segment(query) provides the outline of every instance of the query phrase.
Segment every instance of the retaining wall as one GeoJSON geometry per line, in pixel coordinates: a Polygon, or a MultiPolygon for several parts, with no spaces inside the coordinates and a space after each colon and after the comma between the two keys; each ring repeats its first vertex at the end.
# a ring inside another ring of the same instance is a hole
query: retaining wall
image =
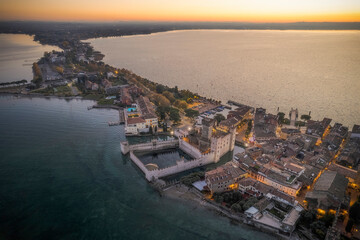
{"type": "Polygon", "coordinates": [[[159,178],[171,175],[187,170],[208,164],[213,163],[213,155],[212,153],[204,155],[200,158],[189,161],[180,160],[175,165],[165,168],[152,170],[148,170],[141,161],[133,152],[134,151],[130,151],[130,157],[133,162],[144,172],[145,176],[145,178],[149,181],[159,178]]]}
{"type": "Polygon", "coordinates": [[[123,154],[126,154],[131,151],[152,151],[165,149],[169,148],[173,148],[179,146],[179,140],[176,140],[160,141],[155,140],[147,143],[145,143],[131,145],[126,141],[127,142],[122,142],[120,143],[121,147],[121,150],[123,154]]]}
{"type": "Polygon", "coordinates": [[[196,148],[192,146],[192,145],[181,139],[179,139],[179,148],[191,156],[196,159],[196,158],[200,158],[202,155],[202,153],[196,148]]]}

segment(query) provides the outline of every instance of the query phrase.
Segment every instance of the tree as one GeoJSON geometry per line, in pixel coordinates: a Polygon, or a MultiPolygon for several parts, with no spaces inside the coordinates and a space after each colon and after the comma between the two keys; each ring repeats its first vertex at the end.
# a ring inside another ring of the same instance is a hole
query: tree
{"type": "Polygon", "coordinates": [[[349,217],[353,219],[356,223],[360,222],[360,202],[358,201],[356,202],[350,207],[349,212],[349,217]]]}
{"type": "Polygon", "coordinates": [[[301,214],[301,220],[300,218],[301,223],[308,227],[310,226],[310,222],[311,224],[316,218],[316,214],[314,212],[310,211],[303,211],[301,214]]]}
{"type": "Polygon", "coordinates": [[[284,118],[283,123],[287,125],[289,125],[290,124],[290,120],[288,118],[284,118]]]}
{"type": "Polygon", "coordinates": [[[159,83],[156,87],[156,92],[160,94],[163,93],[166,89],[166,87],[164,85],[160,84],[159,83]]]}
{"type": "Polygon", "coordinates": [[[251,131],[252,127],[252,120],[249,120],[248,123],[248,129],[250,129],[251,131]]]}
{"type": "Polygon", "coordinates": [[[355,221],[351,218],[350,217],[345,228],[346,232],[351,232],[352,229],[355,222],[353,222],[355,221]]]}
{"type": "Polygon", "coordinates": [[[158,107],[156,110],[156,112],[158,116],[161,120],[164,120],[166,116],[167,110],[166,112],[166,107],[158,107]]]}
{"type": "Polygon", "coordinates": [[[164,96],[160,94],[153,94],[152,97],[151,96],[153,102],[158,106],[162,107],[166,107],[170,106],[170,101],[164,96]]]}
{"type": "Polygon", "coordinates": [[[220,195],[215,193],[214,196],[214,198],[215,202],[220,203],[224,202],[223,201],[223,196],[220,195]]]}
{"type": "Polygon", "coordinates": [[[278,123],[281,124],[283,123],[285,115],[285,113],[281,112],[280,112],[276,115],[278,115],[278,123]]]}
{"type": "Polygon", "coordinates": [[[92,56],[93,52],[93,51],[92,47],[88,47],[86,51],[86,56],[88,57],[92,56]]]}
{"type": "Polygon", "coordinates": [[[335,215],[328,212],[325,215],[319,219],[324,222],[326,226],[327,227],[331,226],[335,218],[335,215]]]}
{"type": "Polygon", "coordinates": [[[40,68],[36,62],[34,63],[33,64],[33,69],[34,77],[32,81],[32,82],[36,84],[37,88],[39,88],[42,81],[42,73],[40,68]]]}
{"type": "Polygon", "coordinates": [[[214,118],[217,122],[218,123],[222,122],[220,121],[227,119],[221,114],[216,114],[214,117],[214,118]]]}
{"type": "Polygon", "coordinates": [[[313,233],[314,233],[319,237],[322,239],[326,238],[325,237],[325,233],[327,232],[327,228],[324,223],[325,222],[317,220],[319,221],[315,221],[310,224],[310,227],[313,233]]]}
{"type": "Polygon", "coordinates": [[[176,123],[180,121],[181,119],[179,112],[179,110],[174,108],[171,108],[170,111],[169,115],[170,119],[171,120],[175,122],[176,123]]]}
{"type": "Polygon", "coordinates": [[[69,42],[67,41],[63,41],[62,44],[63,47],[66,48],[69,46],[69,42]]]}
{"type": "Polygon", "coordinates": [[[174,103],[176,99],[175,99],[174,95],[170,92],[168,91],[164,91],[162,94],[171,102],[169,103],[174,103]]]}
{"type": "Polygon", "coordinates": [[[193,102],[193,97],[192,99],[191,97],[186,100],[186,101],[188,104],[192,104],[193,102]]]}
{"type": "Polygon", "coordinates": [[[250,198],[249,198],[243,206],[244,207],[242,207],[244,211],[245,211],[255,204],[258,200],[256,198],[252,197],[250,198]]]}
{"type": "Polygon", "coordinates": [[[185,101],[181,100],[177,100],[174,102],[174,106],[181,109],[186,109],[187,107],[187,103],[185,101]]]}
{"type": "Polygon", "coordinates": [[[58,66],[56,66],[55,69],[59,74],[63,74],[64,70],[62,67],[58,66]]]}
{"type": "Polygon", "coordinates": [[[250,134],[252,127],[252,120],[249,120],[248,122],[248,126],[245,132],[245,138],[248,138],[250,134]]]}
{"type": "Polygon", "coordinates": [[[301,117],[300,118],[304,120],[306,120],[306,121],[311,119],[311,116],[309,115],[301,115],[301,117]]]}
{"type": "Polygon", "coordinates": [[[198,111],[191,109],[186,109],[185,112],[185,116],[186,116],[193,119],[194,118],[198,116],[199,116],[199,111],[198,111]]]}
{"type": "Polygon", "coordinates": [[[204,178],[205,173],[203,172],[195,172],[193,173],[192,173],[186,176],[182,177],[181,177],[180,181],[185,184],[185,185],[190,186],[195,182],[201,180],[201,178],[204,178]]]}
{"type": "Polygon", "coordinates": [[[239,204],[242,208],[243,210],[243,207],[246,202],[245,200],[241,200],[239,203],[239,204]]]}
{"type": "Polygon", "coordinates": [[[241,212],[242,210],[242,208],[240,204],[238,203],[234,203],[231,207],[232,210],[236,212],[241,212]]]}
{"type": "Polygon", "coordinates": [[[193,98],[195,94],[188,90],[182,90],[181,89],[180,94],[183,99],[193,98]]]}
{"type": "Polygon", "coordinates": [[[39,66],[36,62],[34,63],[33,64],[33,68],[34,78],[41,77],[42,75],[42,74],[41,70],[39,66]]]}

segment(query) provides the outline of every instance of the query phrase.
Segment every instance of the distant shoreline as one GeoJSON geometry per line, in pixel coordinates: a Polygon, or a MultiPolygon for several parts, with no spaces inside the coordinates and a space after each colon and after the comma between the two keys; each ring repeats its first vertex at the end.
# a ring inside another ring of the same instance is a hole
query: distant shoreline
{"type": "Polygon", "coordinates": [[[42,44],[47,44],[59,46],[62,41],[67,40],[82,40],[100,37],[106,37],[123,36],[147,34],[177,30],[210,30],[214,29],[231,30],[247,30],[251,29],[258,30],[360,30],[360,22],[300,22],[278,23],[265,23],[243,22],[166,22],[160,22],[128,21],[106,22],[71,22],[67,21],[59,22],[31,21],[0,21],[0,33],[10,33],[34,35],[34,40],[38,41],[42,44]]]}
{"type": "Polygon", "coordinates": [[[117,38],[120,37],[124,38],[131,37],[143,36],[156,35],[166,33],[173,33],[187,31],[227,31],[225,32],[234,31],[267,31],[292,32],[290,31],[299,32],[303,31],[305,32],[309,31],[314,32],[314,31],[325,32],[352,32],[350,31],[359,32],[360,30],[360,29],[234,29],[223,29],[225,28],[211,29],[204,28],[202,29],[186,29],[170,30],[155,32],[153,32],[145,34],[131,34],[127,35],[105,36],[99,36],[86,39],[81,39],[80,41],[85,43],[86,42],[90,40],[97,39],[117,38]]]}

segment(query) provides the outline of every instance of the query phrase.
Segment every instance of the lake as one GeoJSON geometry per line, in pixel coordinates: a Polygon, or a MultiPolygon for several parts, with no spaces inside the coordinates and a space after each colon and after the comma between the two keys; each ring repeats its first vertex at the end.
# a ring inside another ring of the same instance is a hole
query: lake
{"type": "Polygon", "coordinates": [[[298,108],[300,114],[308,114],[310,110],[313,119],[321,119],[325,116],[351,127],[355,123],[360,124],[360,31],[288,31],[266,30],[191,30],[189,31],[177,31],[144,35],[93,39],[87,40],[98,50],[105,54],[104,62],[117,67],[128,69],[139,75],[155,82],[190,90],[207,97],[219,99],[224,102],[231,100],[257,107],[265,107],[269,112],[276,113],[277,109],[288,114],[291,108],[298,108]]]}
{"type": "Polygon", "coordinates": [[[124,126],[109,127],[107,122],[118,120],[118,112],[114,110],[97,109],[87,110],[95,102],[78,99],[69,100],[53,98],[37,98],[0,95],[0,235],[0,239],[122,239],[130,240],[145,239],[202,239],[206,240],[237,239],[265,239],[270,240],[275,238],[243,225],[233,225],[229,220],[199,206],[161,197],[149,185],[142,174],[128,157],[121,156],[120,141],[124,141],[124,126]]]}
{"type": "Polygon", "coordinates": [[[34,41],[32,36],[27,35],[23,34],[0,34],[0,82],[7,82],[16,81],[20,80],[25,79],[29,81],[33,79],[32,66],[33,62],[37,62],[44,54],[45,51],[49,52],[53,50],[62,50],[57,47],[46,45],[42,45],[39,43],[34,41]]]}

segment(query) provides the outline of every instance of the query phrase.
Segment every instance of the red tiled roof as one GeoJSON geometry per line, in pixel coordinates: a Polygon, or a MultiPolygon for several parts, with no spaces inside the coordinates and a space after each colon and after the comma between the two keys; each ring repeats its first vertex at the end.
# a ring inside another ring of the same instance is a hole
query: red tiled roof
{"type": "Polygon", "coordinates": [[[135,117],[133,118],[128,118],[127,120],[127,124],[131,124],[144,123],[146,122],[143,118],[139,117],[135,117]]]}

